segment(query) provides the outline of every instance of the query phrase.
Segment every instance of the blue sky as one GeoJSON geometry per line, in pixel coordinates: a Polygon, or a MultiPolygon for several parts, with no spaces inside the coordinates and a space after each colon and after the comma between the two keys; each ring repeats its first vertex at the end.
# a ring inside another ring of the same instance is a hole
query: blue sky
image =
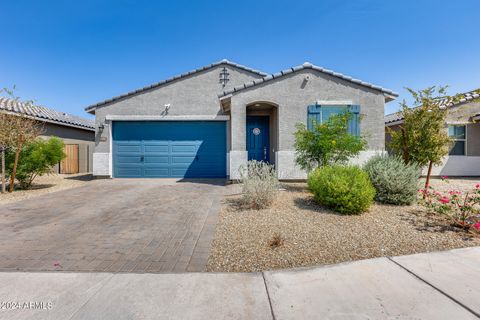
{"type": "MultiPolygon", "coordinates": [[[[25,99],[35,99],[37,103],[70,113],[87,116],[83,108],[91,104],[225,58],[270,73],[309,61],[313,63],[400,92],[400,99],[408,97],[403,87],[422,88],[437,84],[449,84],[451,93],[467,91],[480,87],[480,56],[479,25],[480,0],[435,1],[425,0],[382,1],[378,0],[336,1],[286,1],[282,0],[266,1],[255,0],[229,1],[138,1],[134,0],[98,1],[10,1],[0,0],[2,40],[0,55],[0,87],[17,86],[16,94],[25,99]]],[[[386,113],[399,109],[397,100],[386,105],[386,113]]]]}

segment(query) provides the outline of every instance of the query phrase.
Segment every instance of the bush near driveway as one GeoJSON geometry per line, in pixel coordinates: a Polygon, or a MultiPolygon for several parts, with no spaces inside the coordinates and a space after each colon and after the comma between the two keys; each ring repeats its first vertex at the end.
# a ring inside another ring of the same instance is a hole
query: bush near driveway
{"type": "MultiPolygon", "coordinates": [[[[47,140],[39,138],[22,146],[19,155],[19,160],[17,168],[16,179],[19,182],[22,189],[29,189],[36,177],[49,173],[54,165],[60,162],[65,156],[63,149],[64,145],[63,141],[56,137],[52,137],[47,140]]],[[[14,165],[15,153],[13,150],[8,150],[6,157],[6,167],[10,177],[12,174],[14,165]]]]}
{"type": "Polygon", "coordinates": [[[376,191],[376,200],[382,203],[398,205],[410,205],[417,199],[418,180],[422,171],[415,163],[406,164],[400,156],[376,155],[365,164],[364,169],[368,174],[376,191]]]}
{"type": "Polygon", "coordinates": [[[254,209],[261,209],[269,207],[272,203],[278,191],[279,183],[274,167],[266,163],[253,160],[254,161],[248,161],[247,165],[240,168],[242,187],[242,203],[247,206],[254,209]]]}
{"type": "Polygon", "coordinates": [[[326,166],[315,170],[309,174],[308,181],[308,185],[309,189],[314,195],[315,200],[320,204],[332,209],[343,214],[358,214],[367,210],[373,202],[375,195],[375,190],[371,182],[367,173],[358,167],[354,166],[326,166]]]}

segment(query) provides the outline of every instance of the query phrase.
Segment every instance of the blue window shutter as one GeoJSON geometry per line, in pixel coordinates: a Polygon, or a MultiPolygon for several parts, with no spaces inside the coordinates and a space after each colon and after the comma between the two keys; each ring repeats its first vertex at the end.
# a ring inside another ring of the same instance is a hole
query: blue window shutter
{"type": "Polygon", "coordinates": [[[358,105],[350,105],[348,110],[352,113],[352,117],[349,122],[348,127],[348,132],[353,135],[358,136],[360,136],[360,106],[358,105]]]}
{"type": "Polygon", "coordinates": [[[321,123],[321,106],[317,105],[312,105],[308,106],[307,126],[307,128],[309,131],[313,130],[313,124],[314,122],[319,123],[321,123]]]}

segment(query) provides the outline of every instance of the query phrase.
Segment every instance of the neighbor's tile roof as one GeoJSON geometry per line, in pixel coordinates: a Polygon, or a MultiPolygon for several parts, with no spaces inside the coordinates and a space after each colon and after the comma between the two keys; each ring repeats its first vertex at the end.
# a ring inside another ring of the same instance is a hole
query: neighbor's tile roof
{"type": "Polygon", "coordinates": [[[0,111],[6,111],[23,115],[29,116],[41,121],[45,121],[73,127],[79,127],[88,130],[95,130],[95,121],[77,116],[54,110],[41,106],[36,106],[29,103],[23,103],[17,100],[3,97],[0,97],[0,111]]]}
{"type": "Polygon", "coordinates": [[[268,74],[258,70],[256,70],[243,65],[232,62],[226,59],[222,60],[197,69],[187,72],[153,84],[121,95],[117,96],[89,106],[84,109],[89,112],[100,106],[107,104],[126,97],[140,93],[144,91],[158,87],[171,82],[188,76],[196,73],[210,69],[223,64],[235,67],[253,73],[263,77],[268,74]]]}
{"type": "Polygon", "coordinates": [[[326,74],[348,81],[359,85],[377,90],[392,96],[397,97],[398,93],[388,89],[366,82],[353,78],[349,76],[326,69],[322,67],[316,66],[310,63],[306,62],[304,64],[284,70],[274,74],[269,75],[260,79],[249,82],[242,85],[226,91],[219,95],[220,98],[228,95],[251,87],[273,80],[301,70],[308,69],[312,69],[320,72],[326,74]]]}
{"type": "MultiPolygon", "coordinates": [[[[437,104],[442,108],[449,108],[470,101],[474,99],[480,99],[480,89],[476,89],[465,93],[460,94],[457,99],[447,98],[438,99],[437,104]]],[[[399,112],[389,114],[385,116],[385,124],[393,123],[399,121],[403,120],[403,118],[399,112]]]]}

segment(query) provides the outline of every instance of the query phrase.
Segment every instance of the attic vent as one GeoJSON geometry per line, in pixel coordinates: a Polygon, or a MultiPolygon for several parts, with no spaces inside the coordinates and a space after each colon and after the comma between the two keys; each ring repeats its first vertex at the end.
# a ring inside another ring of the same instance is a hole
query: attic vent
{"type": "Polygon", "coordinates": [[[224,88],[229,80],[228,76],[230,75],[226,67],[223,67],[222,72],[221,70],[219,77],[220,75],[219,83],[223,84],[222,85],[224,88]]]}

